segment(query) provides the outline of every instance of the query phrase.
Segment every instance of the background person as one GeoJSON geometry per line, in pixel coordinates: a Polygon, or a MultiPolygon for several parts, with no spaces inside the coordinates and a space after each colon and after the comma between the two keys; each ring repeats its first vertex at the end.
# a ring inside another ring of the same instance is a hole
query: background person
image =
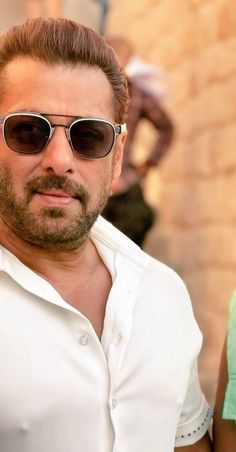
{"type": "Polygon", "coordinates": [[[79,452],[109,452],[116,451],[143,452],[159,452],[188,451],[209,452],[210,446],[207,432],[211,411],[200,389],[197,368],[197,358],[201,345],[201,335],[194,318],[188,294],[182,281],[174,272],[145,253],[118,230],[100,216],[109,195],[113,182],[119,177],[126,134],[125,123],[128,96],[126,79],[111,49],[100,35],[85,27],[69,20],[37,18],[10,30],[0,37],[0,74],[1,80],[0,113],[1,124],[0,145],[0,384],[0,450],[6,452],[79,452]]]}
{"type": "Polygon", "coordinates": [[[142,246],[147,233],[153,224],[157,212],[147,203],[143,190],[143,180],[151,168],[158,166],[168,150],[172,141],[174,128],[171,119],[161,104],[161,100],[165,93],[165,87],[157,82],[157,72],[152,65],[145,64],[136,56],[132,46],[129,41],[122,37],[108,38],[108,43],[112,46],[121,64],[125,69],[128,79],[130,94],[130,101],[127,116],[128,137],[125,145],[121,176],[112,186],[113,197],[111,196],[103,212],[103,216],[140,246],[142,246]],[[156,129],[157,137],[152,148],[146,152],[145,159],[142,164],[134,164],[135,144],[135,140],[138,129],[144,118],[156,129]]]}
{"type": "Polygon", "coordinates": [[[214,452],[233,452],[236,448],[236,292],[232,299],[230,309],[230,314],[227,338],[223,349],[220,368],[214,414],[214,452]]]}

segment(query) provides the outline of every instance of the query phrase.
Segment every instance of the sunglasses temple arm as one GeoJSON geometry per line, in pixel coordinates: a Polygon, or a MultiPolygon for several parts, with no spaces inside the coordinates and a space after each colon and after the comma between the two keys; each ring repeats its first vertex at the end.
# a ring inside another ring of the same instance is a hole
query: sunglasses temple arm
{"type": "Polygon", "coordinates": [[[122,124],[119,124],[115,125],[115,130],[117,135],[119,135],[127,130],[126,123],[122,124]]]}

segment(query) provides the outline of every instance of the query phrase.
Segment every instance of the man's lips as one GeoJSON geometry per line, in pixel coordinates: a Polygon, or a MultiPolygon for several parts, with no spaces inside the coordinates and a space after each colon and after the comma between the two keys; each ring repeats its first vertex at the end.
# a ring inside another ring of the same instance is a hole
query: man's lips
{"type": "Polygon", "coordinates": [[[51,205],[56,205],[54,204],[61,205],[67,205],[71,203],[74,199],[78,199],[78,196],[59,190],[53,189],[55,190],[35,191],[35,194],[39,196],[44,202],[51,205]]]}
{"type": "Polygon", "coordinates": [[[28,195],[28,199],[29,203],[32,198],[41,200],[44,203],[54,205],[66,205],[75,201],[79,201],[85,208],[89,200],[89,194],[85,187],[81,184],[71,181],[65,177],[56,175],[47,175],[43,177],[37,176],[33,177],[30,181],[28,181],[25,188],[28,195]]]}

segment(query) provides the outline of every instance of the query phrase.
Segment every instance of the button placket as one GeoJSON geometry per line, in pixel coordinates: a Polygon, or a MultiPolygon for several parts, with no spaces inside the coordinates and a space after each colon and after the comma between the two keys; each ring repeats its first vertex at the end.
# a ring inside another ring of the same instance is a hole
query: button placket
{"type": "Polygon", "coordinates": [[[132,326],[133,308],[133,304],[135,300],[133,293],[132,288],[126,288],[123,292],[123,298],[127,300],[126,312],[126,316],[124,317],[122,312],[119,312],[119,314],[116,318],[116,327],[114,330],[113,340],[109,347],[108,358],[111,382],[110,389],[110,410],[113,411],[117,408],[118,404],[117,391],[117,386],[119,378],[120,367],[124,356],[132,326]]]}

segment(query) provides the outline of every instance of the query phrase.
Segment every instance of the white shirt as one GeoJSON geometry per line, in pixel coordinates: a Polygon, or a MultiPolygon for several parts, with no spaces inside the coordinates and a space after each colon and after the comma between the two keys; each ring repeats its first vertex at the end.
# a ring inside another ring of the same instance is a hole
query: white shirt
{"type": "Polygon", "coordinates": [[[198,441],[206,432],[210,419],[210,410],[201,392],[198,381],[196,361],[201,345],[201,334],[194,319],[187,291],[181,279],[171,270],[146,254],[100,217],[91,231],[91,237],[112,276],[113,282],[107,304],[102,338],[100,342],[90,322],[78,311],[68,304],[51,285],[24,265],[6,249],[0,247],[0,452],[172,452],[175,446],[187,445],[198,441]]]}

